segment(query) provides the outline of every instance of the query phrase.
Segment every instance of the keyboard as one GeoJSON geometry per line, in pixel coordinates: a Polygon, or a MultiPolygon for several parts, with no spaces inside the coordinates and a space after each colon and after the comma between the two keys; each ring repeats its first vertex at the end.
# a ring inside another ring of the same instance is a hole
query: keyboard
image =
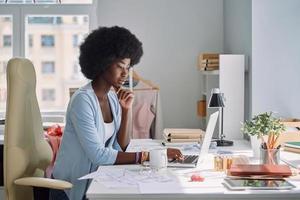
{"type": "Polygon", "coordinates": [[[186,155],[185,157],[184,155],[184,160],[181,162],[186,163],[195,163],[193,162],[197,161],[198,157],[198,155],[186,155]]]}
{"type": "Polygon", "coordinates": [[[192,163],[196,163],[198,159],[199,156],[197,155],[185,155],[183,159],[184,160],[173,160],[169,162],[172,163],[188,163],[186,164],[192,163]]]}

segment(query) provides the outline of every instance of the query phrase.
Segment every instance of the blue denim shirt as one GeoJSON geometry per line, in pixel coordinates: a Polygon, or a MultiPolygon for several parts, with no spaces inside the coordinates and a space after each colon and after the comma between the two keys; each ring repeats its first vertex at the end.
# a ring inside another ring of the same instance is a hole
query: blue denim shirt
{"type": "Polygon", "coordinates": [[[66,118],[66,123],[60,147],[54,166],[53,173],[54,178],[68,181],[72,183],[73,187],[69,190],[65,190],[65,191],[70,200],[81,200],[84,195],[88,185],[88,180],[78,180],[78,178],[96,170],[99,165],[111,165],[115,163],[118,151],[123,151],[117,141],[116,135],[120,127],[121,117],[121,108],[116,93],[112,91],[108,92],[108,97],[115,124],[115,131],[113,135],[106,145],[104,141],[105,133],[104,123],[100,106],[96,95],[90,83],[76,91],[72,96],[67,109],[66,118]]]}

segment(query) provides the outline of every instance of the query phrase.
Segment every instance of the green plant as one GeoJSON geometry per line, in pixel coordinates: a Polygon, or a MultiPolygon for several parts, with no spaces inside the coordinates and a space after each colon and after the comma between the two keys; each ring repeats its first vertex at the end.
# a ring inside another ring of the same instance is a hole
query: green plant
{"type": "Polygon", "coordinates": [[[275,148],[275,144],[276,144],[279,137],[279,134],[285,130],[285,126],[280,122],[280,119],[274,117],[272,112],[266,112],[255,116],[250,120],[245,122],[242,129],[244,133],[254,136],[256,135],[258,138],[262,140],[262,143],[265,143],[267,148],[270,149],[275,148]],[[265,141],[263,136],[268,136],[268,138],[267,142],[265,141]]]}

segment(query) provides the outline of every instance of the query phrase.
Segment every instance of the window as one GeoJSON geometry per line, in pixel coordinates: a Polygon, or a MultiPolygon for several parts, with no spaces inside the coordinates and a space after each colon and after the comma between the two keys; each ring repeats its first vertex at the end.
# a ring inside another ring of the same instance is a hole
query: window
{"type": "Polygon", "coordinates": [[[29,47],[33,47],[33,36],[34,35],[30,34],[28,36],[28,45],[29,47]]]}
{"type": "MultiPolygon", "coordinates": [[[[91,18],[95,4],[91,4],[93,0],[61,0],[63,5],[56,4],[59,1],[41,0],[36,0],[36,5],[28,0],[21,0],[7,1],[10,3],[17,3],[13,5],[7,5],[0,0],[0,95],[0,99],[6,98],[6,74],[3,72],[7,69],[3,67],[3,62],[7,62],[11,57],[25,57],[31,60],[34,65],[36,72],[37,86],[36,84],[37,97],[41,112],[65,112],[69,99],[69,88],[77,88],[82,86],[88,82],[80,72],[74,79],[73,76],[73,61],[77,59],[79,55],[79,47],[73,47],[73,35],[79,35],[74,40],[74,44],[80,44],[82,37],[89,32],[91,21],[96,18],[91,18]],[[3,47],[3,41],[4,35],[10,35],[11,47],[3,47]],[[77,18],[77,23],[73,23],[73,18],[77,18]],[[46,1],[48,2],[46,7],[43,5],[46,1]]],[[[6,104],[6,99],[2,103],[0,100],[0,116],[5,112],[6,104]]]]}
{"type": "Polygon", "coordinates": [[[79,44],[78,39],[78,35],[77,34],[73,35],[72,39],[73,37],[73,47],[78,47],[78,42],[79,44]]]}
{"type": "Polygon", "coordinates": [[[62,22],[62,20],[60,16],[54,17],[44,17],[46,16],[42,17],[35,16],[33,17],[29,17],[28,19],[28,23],[31,24],[61,24],[62,22]]]}
{"type": "Polygon", "coordinates": [[[12,45],[12,39],[11,35],[3,35],[3,47],[11,47],[12,45]]]}
{"type": "Polygon", "coordinates": [[[1,63],[0,61],[0,73],[2,74],[6,74],[7,64],[7,62],[6,61],[2,61],[1,63]]]}
{"type": "Polygon", "coordinates": [[[73,22],[73,23],[77,23],[78,21],[76,16],[72,18],[73,22]]]}
{"type": "Polygon", "coordinates": [[[55,72],[55,63],[52,61],[45,61],[47,62],[42,62],[42,74],[54,74],[55,72]]]}
{"type": "Polygon", "coordinates": [[[6,82],[6,69],[8,60],[13,56],[12,49],[13,51],[12,45],[13,45],[12,41],[13,33],[13,19],[12,15],[5,15],[0,12],[0,117],[5,117],[4,112],[6,108],[6,95],[7,91],[6,82]]]}
{"type": "Polygon", "coordinates": [[[49,107],[58,110],[66,109],[69,99],[68,88],[78,88],[87,83],[87,81],[80,72],[75,75],[73,70],[74,63],[69,61],[78,58],[79,54],[79,50],[78,46],[82,39],[82,35],[88,34],[88,22],[84,23],[74,23],[72,19],[76,17],[78,21],[83,22],[83,18],[87,15],[49,15],[45,16],[41,15],[27,15],[26,19],[25,30],[27,35],[31,35],[34,37],[41,38],[45,46],[35,46],[35,48],[27,47],[25,54],[36,66],[34,67],[40,67],[39,71],[37,74],[37,85],[37,91],[41,90],[50,86],[55,90],[57,96],[55,101],[47,101],[43,100],[43,93],[37,96],[41,109],[49,109],[49,107]],[[51,19],[59,19],[61,20],[59,24],[51,19]],[[50,76],[48,75],[55,75],[56,76],[50,76]]]}
{"type": "Polygon", "coordinates": [[[4,88],[0,88],[0,103],[3,104],[6,102],[7,90],[4,88]]]}
{"type": "Polygon", "coordinates": [[[87,23],[88,21],[88,17],[85,16],[83,19],[83,22],[87,23]]]}
{"type": "Polygon", "coordinates": [[[52,35],[42,35],[41,38],[41,46],[44,47],[54,47],[55,42],[54,40],[54,36],[52,35]]]}
{"type": "Polygon", "coordinates": [[[42,101],[55,101],[55,89],[42,89],[42,101]]]}
{"type": "MultiPolygon", "coordinates": [[[[59,0],[34,0],[36,1],[30,0],[7,0],[7,4],[61,4],[91,4],[92,2],[92,0],[59,0]]],[[[0,4],[4,4],[5,2],[5,0],[1,0],[0,3],[0,4]]]]}
{"type": "Polygon", "coordinates": [[[75,62],[74,61],[73,69],[73,73],[74,75],[78,75],[80,72],[80,66],[78,62],[79,61],[75,62]]]}
{"type": "Polygon", "coordinates": [[[71,74],[71,79],[75,81],[80,81],[85,80],[85,78],[81,72],[81,69],[78,61],[74,61],[72,75],[71,74]]]}
{"type": "Polygon", "coordinates": [[[7,22],[11,22],[12,18],[11,20],[11,17],[5,17],[4,16],[3,21],[7,22]]]}

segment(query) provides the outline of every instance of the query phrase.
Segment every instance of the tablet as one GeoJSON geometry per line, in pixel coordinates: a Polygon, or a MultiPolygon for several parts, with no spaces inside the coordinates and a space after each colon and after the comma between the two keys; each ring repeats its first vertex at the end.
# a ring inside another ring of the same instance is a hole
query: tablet
{"type": "Polygon", "coordinates": [[[226,186],[231,190],[288,190],[294,188],[295,188],[295,186],[289,182],[283,179],[268,180],[264,179],[235,179],[225,178],[224,181],[225,186],[226,186]]]}

